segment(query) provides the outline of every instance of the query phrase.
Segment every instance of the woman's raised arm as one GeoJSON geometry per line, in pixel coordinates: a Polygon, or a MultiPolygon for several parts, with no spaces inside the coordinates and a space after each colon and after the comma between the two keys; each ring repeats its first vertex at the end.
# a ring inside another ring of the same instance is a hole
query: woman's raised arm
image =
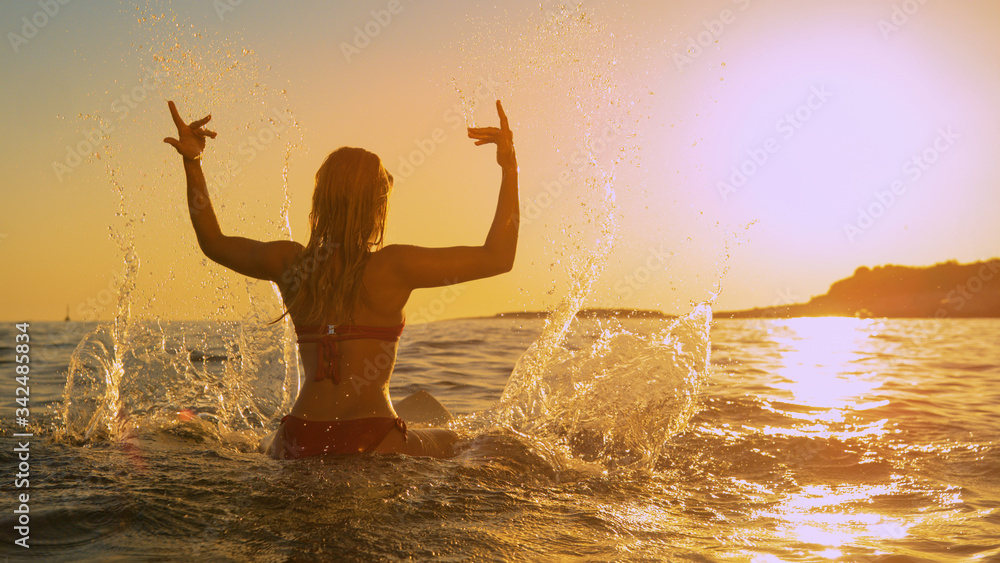
{"type": "Polygon", "coordinates": [[[494,142],[497,146],[497,162],[502,168],[502,179],[495,216],[484,246],[490,254],[495,256],[504,267],[503,272],[508,271],[512,268],[516,252],[519,224],[518,172],[512,134],[507,117],[498,99],[496,105],[501,127],[470,128],[468,132],[469,137],[478,140],[474,143],[478,146],[494,142]]]}
{"type": "Polygon", "coordinates": [[[391,255],[396,271],[403,284],[412,289],[446,285],[493,276],[510,271],[515,259],[519,226],[518,171],[513,143],[513,136],[501,103],[497,100],[496,105],[500,121],[500,127],[469,128],[468,133],[470,138],[476,139],[476,145],[497,144],[497,163],[501,166],[502,176],[497,205],[493,221],[483,246],[436,248],[396,245],[384,249],[391,255]]]}
{"type": "Polygon", "coordinates": [[[278,281],[297,252],[301,250],[301,245],[292,241],[275,241],[266,243],[244,238],[223,235],[209,197],[205,178],[201,166],[201,156],[206,144],[206,138],[216,138],[216,133],[203,127],[211,120],[211,115],[187,124],[182,119],[174,103],[168,100],[169,110],[178,131],[178,138],[165,138],[164,142],[170,144],[182,155],[187,184],[187,198],[190,215],[200,248],[208,258],[241,274],[260,279],[278,281]]]}

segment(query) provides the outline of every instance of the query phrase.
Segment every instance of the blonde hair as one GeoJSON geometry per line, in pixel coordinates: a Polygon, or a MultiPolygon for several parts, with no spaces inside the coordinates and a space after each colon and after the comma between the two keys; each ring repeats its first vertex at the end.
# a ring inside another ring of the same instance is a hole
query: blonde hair
{"type": "Polygon", "coordinates": [[[362,281],[364,269],[373,250],[381,248],[383,243],[389,196],[393,181],[391,174],[386,171],[377,155],[360,148],[342,147],[331,153],[317,171],[310,216],[310,240],[290,271],[294,274],[290,284],[292,295],[285,314],[294,313],[307,324],[323,324],[332,318],[339,322],[353,321],[354,309],[359,299],[367,301],[368,297],[362,281]]]}

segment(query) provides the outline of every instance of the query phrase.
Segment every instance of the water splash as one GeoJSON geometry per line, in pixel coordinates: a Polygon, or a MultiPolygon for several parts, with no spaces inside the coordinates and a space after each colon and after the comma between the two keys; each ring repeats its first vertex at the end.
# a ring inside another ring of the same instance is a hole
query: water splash
{"type": "Polygon", "coordinates": [[[115,306],[111,311],[112,321],[83,336],[71,358],[57,437],[71,441],[115,440],[141,429],[205,422],[210,435],[245,434],[251,439],[279,413],[287,411],[298,391],[300,370],[290,320],[274,327],[267,324],[280,314],[280,295],[275,284],[246,281],[244,294],[231,288],[231,275],[206,262],[193,245],[178,244],[169,228],[190,236],[190,226],[183,200],[183,177],[167,145],[162,153],[138,154],[130,148],[170,135],[165,99],[175,99],[188,119],[201,114],[199,108],[230,116],[229,122],[212,122],[220,137],[207,148],[205,174],[221,222],[228,225],[228,208],[239,213],[243,229],[262,231],[262,237],[290,238],[288,169],[298,125],[288,108],[285,90],[275,91],[262,79],[265,69],[252,50],[235,39],[223,39],[181,21],[176,12],[160,13],[148,5],[123,8],[135,28],[130,35],[142,38],[132,43],[122,56],[126,67],[135,70],[135,86],[126,81],[121,99],[93,101],[96,108],[109,108],[81,118],[96,121],[104,136],[95,157],[102,162],[119,207],[108,228],[123,255],[124,265],[115,306]],[[247,213],[244,206],[256,179],[246,171],[283,156],[277,216],[247,213]],[[160,316],[186,307],[203,312],[205,318],[223,322],[163,326],[160,316]],[[201,289],[192,302],[157,308],[158,302],[171,302],[174,283],[201,289]],[[242,189],[237,194],[229,193],[237,179],[242,189]],[[141,269],[141,257],[157,256],[141,269]],[[233,117],[249,115],[243,124],[233,117]]]}
{"type": "MultiPolygon", "coordinates": [[[[616,169],[635,153],[632,134],[624,132],[634,105],[621,87],[619,57],[623,56],[613,33],[583,6],[559,4],[536,13],[523,32],[498,24],[513,40],[507,46],[491,35],[467,39],[461,49],[468,55],[462,66],[468,80],[483,80],[501,92],[509,91],[528,136],[545,128],[546,136],[560,139],[553,160],[559,163],[559,177],[569,179],[561,197],[550,206],[543,239],[562,244],[551,251],[555,263],[568,263],[565,291],[548,316],[541,335],[518,361],[497,405],[489,411],[463,418],[456,427],[475,434],[497,426],[522,434],[549,459],[581,460],[616,469],[653,468],[666,441],[684,428],[696,408],[697,394],[708,373],[710,304],[699,304],[687,315],[670,320],[646,321],[641,329],[613,319],[598,322],[578,320],[577,314],[594,292],[618,238],[616,169]],[[527,90],[532,96],[519,98],[527,90]]],[[[470,121],[477,112],[476,84],[462,84],[454,82],[470,121]]],[[[529,188],[522,198],[533,198],[529,188]]]]}
{"type": "Polygon", "coordinates": [[[545,336],[535,343],[518,364],[499,404],[491,414],[491,422],[512,428],[578,459],[599,463],[610,468],[650,469],[656,465],[661,450],[670,438],[683,430],[696,409],[698,393],[707,376],[709,363],[711,308],[703,303],[689,314],[669,321],[644,322],[641,329],[619,320],[578,321],[566,343],[554,346],[545,342],[545,336]]]}
{"type": "Polygon", "coordinates": [[[230,323],[221,330],[216,323],[183,323],[145,320],[130,323],[125,334],[115,335],[114,323],[101,325],[83,339],[72,355],[64,397],[61,426],[56,433],[56,438],[78,443],[121,439],[140,431],[156,431],[181,425],[202,425],[201,434],[234,443],[251,443],[283,408],[283,375],[281,326],[263,327],[255,333],[241,330],[238,345],[230,343],[227,333],[238,331],[238,323],[230,323]]]}
{"type": "Polygon", "coordinates": [[[117,313],[112,323],[100,326],[84,338],[72,355],[64,393],[61,417],[62,424],[56,436],[72,435],[81,437],[85,440],[95,437],[103,438],[115,433],[115,424],[123,410],[120,386],[125,373],[124,355],[127,349],[125,345],[131,322],[131,297],[140,263],[130,245],[123,248],[125,266],[117,301],[117,313]]]}

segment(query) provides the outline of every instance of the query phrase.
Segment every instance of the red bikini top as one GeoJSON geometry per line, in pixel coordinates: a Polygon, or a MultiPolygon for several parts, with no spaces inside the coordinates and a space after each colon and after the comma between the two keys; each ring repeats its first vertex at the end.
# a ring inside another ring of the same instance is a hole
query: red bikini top
{"type": "Polygon", "coordinates": [[[344,324],[336,325],[315,325],[296,327],[299,343],[318,343],[318,365],[315,380],[319,381],[328,378],[332,379],[334,384],[340,384],[338,341],[347,340],[370,339],[392,342],[399,341],[405,322],[396,326],[386,327],[344,324]],[[318,339],[308,337],[319,337],[318,339]]]}

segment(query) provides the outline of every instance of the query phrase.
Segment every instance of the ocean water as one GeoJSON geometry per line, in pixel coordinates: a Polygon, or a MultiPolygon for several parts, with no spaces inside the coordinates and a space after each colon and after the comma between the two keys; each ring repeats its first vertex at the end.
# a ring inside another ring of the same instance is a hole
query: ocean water
{"type": "Polygon", "coordinates": [[[706,306],[676,320],[592,320],[563,323],[518,319],[450,320],[406,328],[391,391],[396,400],[417,389],[428,390],[460,417],[454,426],[464,435],[459,455],[449,461],[381,455],[275,461],[253,452],[258,439],[276,426],[297,386],[297,365],[287,359],[283,328],[231,323],[31,323],[30,425],[20,428],[15,417],[14,323],[0,326],[2,513],[0,555],[16,560],[30,556],[59,561],[160,560],[253,561],[999,561],[1000,546],[1000,320],[893,320],[828,318],[712,321],[706,306]],[[29,488],[13,487],[18,467],[16,432],[30,431],[29,488]],[[29,492],[29,550],[14,545],[21,492],[29,492]]]}

